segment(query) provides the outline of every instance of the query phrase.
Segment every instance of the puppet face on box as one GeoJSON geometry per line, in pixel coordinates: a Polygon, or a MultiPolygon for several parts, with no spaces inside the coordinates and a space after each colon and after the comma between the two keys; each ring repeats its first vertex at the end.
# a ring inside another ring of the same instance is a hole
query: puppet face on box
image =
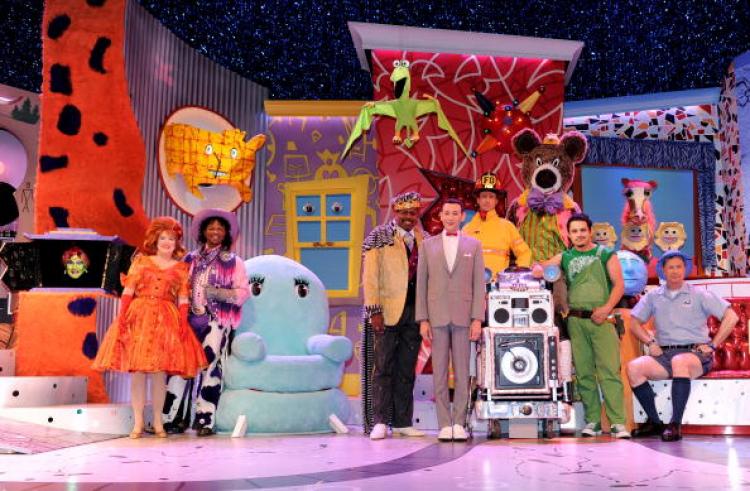
{"type": "Polygon", "coordinates": [[[62,258],[62,262],[65,268],[64,274],[73,279],[78,279],[88,272],[87,268],[90,263],[88,256],[83,250],[77,247],[72,247],[64,252],[62,258]]]}
{"type": "Polygon", "coordinates": [[[121,292],[120,274],[128,270],[134,248],[123,243],[115,236],[103,236],[90,229],[74,229],[62,228],[42,234],[24,234],[31,242],[10,242],[0,249],[0,261],[7,265],[7,269],[0,277],[0,281],[11,291],[22,291],[36,288],[93,289],[102,289],[108,292],[121,292]]]}

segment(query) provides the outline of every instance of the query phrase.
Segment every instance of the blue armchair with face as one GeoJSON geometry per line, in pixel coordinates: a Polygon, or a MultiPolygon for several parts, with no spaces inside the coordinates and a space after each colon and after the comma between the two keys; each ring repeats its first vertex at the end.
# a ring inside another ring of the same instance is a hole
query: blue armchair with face
{"type": "Polygon", "coordinates": [[[350,409],[346,395],[338,388],[342,379],[345,363],[352,355],[352,343],[347,337],[327,335],[329,313],[326,291],[320,279],[306,267],[288,258],[274,255],[265,255],[250,259],[244,262],[252,293],[243,306],[242,321],[236,332],[224,370],[224,386],[217,411],[216,422],[218,430],[232,431],[239,415],[246,415],[249,433],[304,433],[331,432],[328,419],[334,413],[343,423],[348,420],[350,409]]]}

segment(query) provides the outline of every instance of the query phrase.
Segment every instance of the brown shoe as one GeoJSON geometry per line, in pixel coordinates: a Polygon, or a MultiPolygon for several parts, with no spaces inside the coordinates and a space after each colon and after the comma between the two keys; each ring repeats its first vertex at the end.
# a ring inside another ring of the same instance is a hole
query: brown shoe
{"type": "Polygon", "coordinates": [[[669,423],[666,427],[661,436],[661,440],[667,442],[679,441],[682,437],[681,432],[681,425],[677,423],[669,423]]]}

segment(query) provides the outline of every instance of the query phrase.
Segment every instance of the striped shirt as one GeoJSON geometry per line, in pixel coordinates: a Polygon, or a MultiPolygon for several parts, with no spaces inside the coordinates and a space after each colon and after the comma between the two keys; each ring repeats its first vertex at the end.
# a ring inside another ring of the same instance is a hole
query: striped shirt
{"type": "Polygon", "coordinates": [[[518,231],[525,240],[532,252],[532,262],[544,261],[567,249],[558,229],[558,221],[556,215],[538,214],[530,209],[522,221],[518,231]]]}

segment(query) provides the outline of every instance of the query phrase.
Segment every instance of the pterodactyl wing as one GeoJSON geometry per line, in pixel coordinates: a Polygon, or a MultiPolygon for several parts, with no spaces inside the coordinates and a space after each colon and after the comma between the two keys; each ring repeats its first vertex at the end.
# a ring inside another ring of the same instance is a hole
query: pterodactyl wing
{"type": "Polygon", "coordinates": [[[444,129],[457,144],[468,158],[469,154],[444,113],[438,100],[428,95],[427,99],[418,101],[416,111],[416,117],[418,118],[423,115],[433,113],[435,113],[438,119],[438,124],[439,128],[444,129]]]}
{"type": "Polygon", "coordinates": [[[348,153],[354,143],[363,133],[369,129],[375,116],[380,115],[396,118],[396,112],[393,103],[396,101],[384,101],[365,104],[362,108],[348,140],[344,150],[341,156],[342,161],[348,153]]]}

